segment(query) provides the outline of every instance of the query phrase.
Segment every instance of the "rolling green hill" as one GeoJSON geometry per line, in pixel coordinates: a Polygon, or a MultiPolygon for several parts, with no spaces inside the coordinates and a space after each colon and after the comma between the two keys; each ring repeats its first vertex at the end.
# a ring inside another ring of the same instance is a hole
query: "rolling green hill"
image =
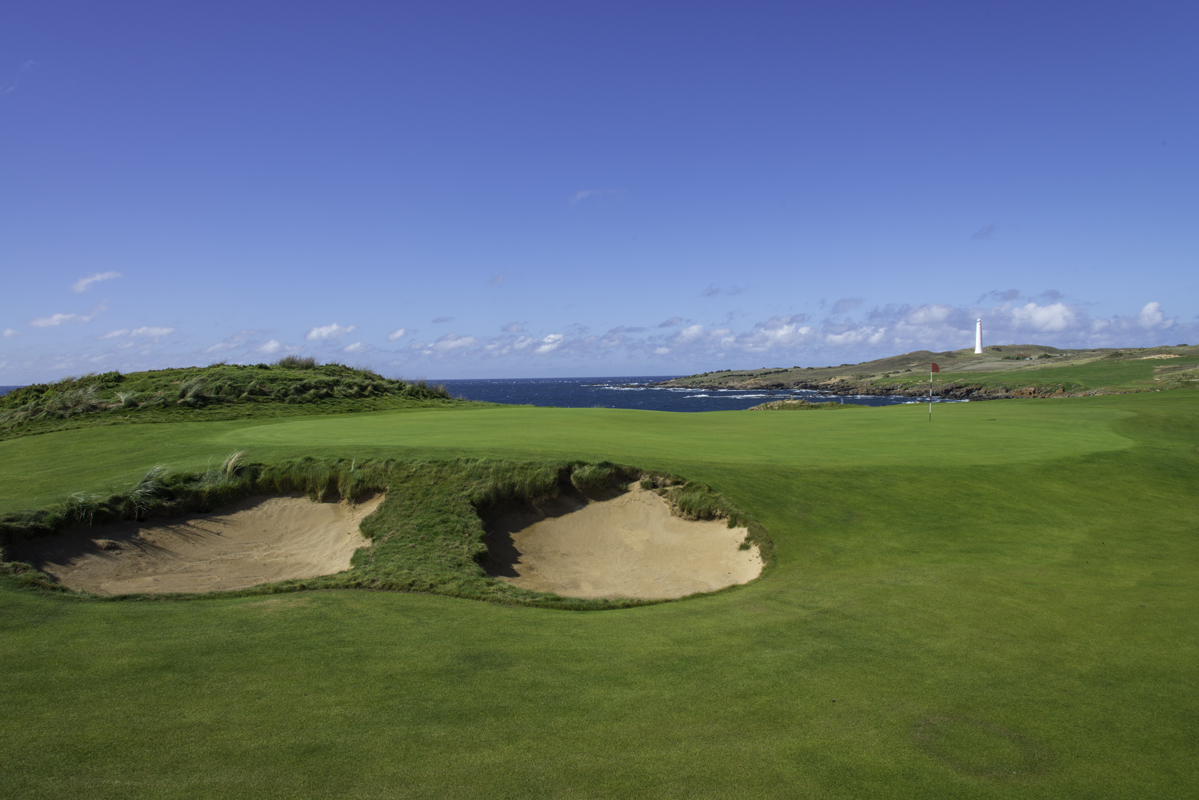
{"type": "Polygon", "coordinates": [[[310,359],[287,357],[272,364],[244,365],[217,364],[206,367],[177,368],[126,374],[111,372],[67,378],[55,383],[25,386],[0,397],[0,438],[96,425],[262,417],[420,407],[451,401],[444,388],[384,378],[373,371],[333,363],[321,365],[310,359]]]}
{"type": "Polygon", "coordinates": [[[975,354],[972,349],[942,352],[918,351],[869,362],[819,368],[765,368],[758,370],[708,372],[664,382],[668,386],[738,389],[786,388],[814,389],[835,394],[892,394],[925,397],[929,392],[929,364],[937,363],[941,371],[934,376],[933,393],[939,396],[980,399],[1017,397],[1077,395],[1100,392],[1126,392],[1199,388],[1199,346],[1085,350],[1065,350],[1039,345],[986,346],[983,354],[975,354]]]}

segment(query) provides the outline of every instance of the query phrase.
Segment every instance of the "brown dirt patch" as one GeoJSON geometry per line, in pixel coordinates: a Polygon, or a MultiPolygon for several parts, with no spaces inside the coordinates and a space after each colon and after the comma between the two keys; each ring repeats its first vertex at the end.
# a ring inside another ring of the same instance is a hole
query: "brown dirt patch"
{"type": "Polygon", "coordinates": [[[762,560],[756,546],[740,549],[748,532],[746,528],[728,528],[724,521],[688,521],[674,515],[665,499],[634,484],[628,492],[610,500],[587,503],[571,497],[560,497],[530,511],[505,515],[492,521],[488,529],[489,574],[523,588],[581,598],[671,599],[748,582],[761,574],[762,560]]]}
{"type": "Polygon", "coordinates": [[[218,513],[70,529],[54,537],[26,542],[13,549],[15,559],[29,562],[71,589],[106,595],[141,593],[193,593],[239,589],[282,580],[310,578],[346,570],[354,551],[370,544],[359,532],[359,524],[384,500],[381,494],[361,503],[315,503],[300,495],[250,497],[218,513]]]}

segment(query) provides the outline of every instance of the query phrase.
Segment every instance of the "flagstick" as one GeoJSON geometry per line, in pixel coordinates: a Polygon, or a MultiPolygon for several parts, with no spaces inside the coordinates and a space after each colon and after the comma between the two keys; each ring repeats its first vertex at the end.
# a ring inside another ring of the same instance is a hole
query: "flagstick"
{"type": "Polygon", "coordinates": [[[931,423],[932,408],[933,386],[933,373],[930,365],[930,384],[929,407],[929,422],[931,423]]]}

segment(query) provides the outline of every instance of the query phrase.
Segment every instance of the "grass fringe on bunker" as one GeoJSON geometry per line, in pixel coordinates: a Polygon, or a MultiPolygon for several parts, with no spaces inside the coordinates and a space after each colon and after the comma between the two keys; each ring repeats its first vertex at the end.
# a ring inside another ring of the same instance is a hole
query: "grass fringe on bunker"
{"type": "MultiPolygon", "coordinates": [[[[710,487],[675,476],[604,462],[513,462],[486,458],[440,462],[433,461],[319,460],[309,457],[268,464],[248,462],[241,450],[201,472],[173,472],[161,465],[153,467],[130,489],[109,494],[75,494],[57,506],[0,518],[0,572],[13,577],[20,586],[60,592],[69,591],[29,564],[6,561],[5,554],[15,542],[51,535],[70,525],[102,526],[107,523],[214,511],[251,495],[301,493],[316,501],[359,500],[386,490],[386,500],[360,526],[372,545],[356,552],[348,571],[316,578],[285,581],[224,593],[220,596],[261,595],[312,589],[365,589],[429,593],[511,604],[582,610],[625,607],[662,602],[655,600],[567,598],[523,589],[490,577],[484,568],[488,555],[484,529],[491,515],[549,500],[564,492],[599,500],[617,495],[634,481],[664,497],[679,516],[690,519],[727,519],[730,527],[748,527],[747,541],[757,545],[765,564],[772,562],[772,543],[760,524],[710,487]]],[[[126,595],[111,599],[162,599],[162,596],[126,595]]]]}

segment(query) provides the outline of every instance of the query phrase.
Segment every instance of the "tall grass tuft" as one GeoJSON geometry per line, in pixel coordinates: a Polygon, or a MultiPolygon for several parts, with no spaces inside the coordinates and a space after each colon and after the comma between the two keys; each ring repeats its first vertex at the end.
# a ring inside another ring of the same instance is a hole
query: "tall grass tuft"
{"type": "Polygon", "coordinates": [[[117,391],[116,396],[121,408],[132,408],[137,406],[140,393],[135,391],[117,391]]]}
{"type": "Polygon", "coordinates": [[[242,468],[242,460],[246,452],[245,450],[239,450],[230,454],[224,461],[220,470],[230,477],[234,475],[242,468]]]}
{"type": "Polygon", "coordinates": [[[313,369],[317,367],[318,363],[314,357],[301,357],[294,355],[288,355],[274,362],[273,366],[289,369],[313,369]]]}
{"type": "Polygon", "coordinates": [[[150,469],[126,495],[126,501],[133,508],[133,519],[143,519],[160,498],[165,486],[164,479],[168,473],[167,465],[156,465],[150,469]]]}

